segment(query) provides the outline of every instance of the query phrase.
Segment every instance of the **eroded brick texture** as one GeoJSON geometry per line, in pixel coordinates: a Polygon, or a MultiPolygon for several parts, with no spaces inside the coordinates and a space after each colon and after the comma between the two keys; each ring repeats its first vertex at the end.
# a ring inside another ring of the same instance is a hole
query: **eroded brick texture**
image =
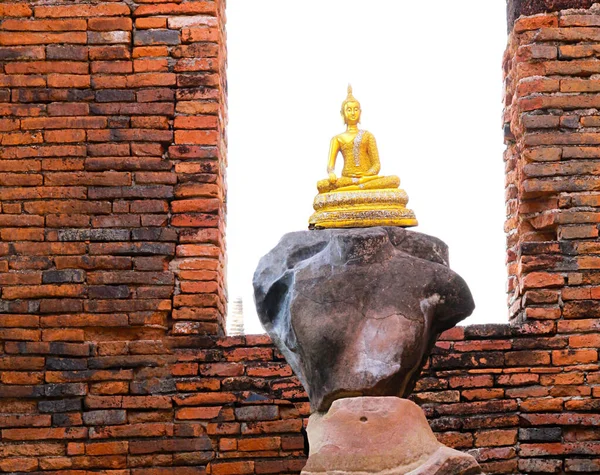
{"type": "Polygon", "coordinates": [[[521,15],[528,16],[536,14],[559,11],[569,9],[587,9],[599,0],[507,0],[507,16],[509,31],[511,30],[516,19],[521,15]]]}

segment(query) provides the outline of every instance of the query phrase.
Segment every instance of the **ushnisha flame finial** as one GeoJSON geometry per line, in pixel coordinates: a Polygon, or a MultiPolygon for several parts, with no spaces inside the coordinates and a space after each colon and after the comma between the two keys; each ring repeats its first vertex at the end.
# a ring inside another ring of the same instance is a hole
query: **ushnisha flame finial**
{"type": "Polygon", "coordinates": [[[347,91],[347,96],[345,100],[343,101],[340,113],[344,119],[345,121],[345,113],[346,105],[349,103],[355,103],[357,104],[359,109],[360,109],[360,104],[358,100],[353,96],[353,90],[351,84],[348,84],[347,91]]]}
{"type": "Polygon", "coordinates": [[[353,90],[351,84],[348,84],[347,91],[347,97],[345,102],[358,102],[354,96],[353,95],[353,90]]]}

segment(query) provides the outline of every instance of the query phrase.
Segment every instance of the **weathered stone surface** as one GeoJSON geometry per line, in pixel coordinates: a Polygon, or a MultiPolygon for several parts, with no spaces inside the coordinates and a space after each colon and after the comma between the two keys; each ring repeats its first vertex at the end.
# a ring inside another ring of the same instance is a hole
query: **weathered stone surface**
{"type": "Polygon", "coordinates": [[[342,397],[394,395],[404,397],[411,392],[424,362],[438,335],[470,314],[475,307],[469,289],[463,280],[448,268],[447,246],[437,238],[395,227],[361,228],[298,232],[285,235],[277,246],[260,261],[254,277],[255,299],[262,324],[283,353],[308,392],[313,410],[326,411],[334,400],[342,397]]]}
{"type": "Polygon", "coordinates": [[[336,473],[336,475],[361,474],[399,475],[403,474],[418,475],[461,475],[481,474],[481,469],[473,457],[447,447],[438,442],[429,426],[422,410],[415,404],[407,400],[394,397],[360,397],[342,399],[334,402],[326,415],[316,413],[311,415],[307,429],[310,447],[309,458],[302,474],[309,475],[336,473]]]}

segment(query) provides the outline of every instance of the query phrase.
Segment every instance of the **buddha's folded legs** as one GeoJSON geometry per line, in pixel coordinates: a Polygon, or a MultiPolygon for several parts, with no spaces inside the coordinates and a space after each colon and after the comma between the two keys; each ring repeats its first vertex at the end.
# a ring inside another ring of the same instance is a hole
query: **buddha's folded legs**
{"type": "Polygon", "coordinates": [[[332,183],[327,179],[322,180],[318,181],[317,186],[319,193],[329,192],[338,190],[341,187],[345,187],[349,186],[353,184],[353,179],[348,177],[342,177],[337,178],[336,182],[332,183]]]}
{"type": "Polygon", "coordinates": [[[395,176],[375,176],[371,177],[362,177],[357,184],[355,179],[347,177],[339,177],[336,182],[332,184],[328,179],[320,180],[317,184],[318,192],[322,193],[334,191],[351,191],[373,189],[394,189],[399,187],[400,183],[399,177],[395,176]]]}

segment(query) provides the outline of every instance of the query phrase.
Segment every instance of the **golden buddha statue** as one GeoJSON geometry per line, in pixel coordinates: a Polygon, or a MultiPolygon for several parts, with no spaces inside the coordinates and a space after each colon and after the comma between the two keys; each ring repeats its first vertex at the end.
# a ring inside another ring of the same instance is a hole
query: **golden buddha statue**
{"type": "Polygon", "coordinates": [[[348,85],[348,95],[342,106],[341,113],[347,127],[345,132],[335,136],[331,141],[327,171],[330,177],[317,183],[318,194],[313,205],[315,212],[309,220],[309,228],[339,228],[350,227],[395,226],[409,227],[418,225],[414,212],[406,208],[408,197],[404,190],[399,189],[400,179],[396,176],[379,176],[380,166],[379,156],[375,139],[372,133],[358,128],[361,114],[360,103],[352,96],[352,88],[348,85]],[[345,162],[340,177],[335,176],[335,162],[340,151],[345,162]]]}

